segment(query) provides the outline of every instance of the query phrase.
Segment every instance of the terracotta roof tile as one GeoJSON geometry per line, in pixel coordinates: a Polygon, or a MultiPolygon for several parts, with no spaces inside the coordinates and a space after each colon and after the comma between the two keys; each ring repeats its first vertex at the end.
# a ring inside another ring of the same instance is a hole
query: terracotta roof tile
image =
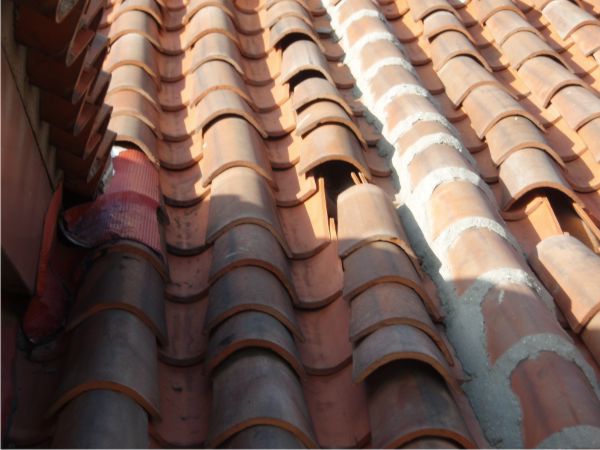
{"type": "Polygon", "coordinates": [[[297,343],[302,362],[308,374],[319,375],[327,375],[335,373],[351,363],[352,355],[352,346],[348,338],[350,323],[350,309],[347,301],[340,296],[324,307],[316,309],[298,310],[296,313],[304,339],[303,341],[297,343]]]}
{"type": "Polygon", "coordinates": [[[528,31],[519,31],[510,36],[502,45],[501,47],[512,67],[518,70],[526,61],[532,58],[544,55],[555,59],[566,66],[562,61],[561,57],[543,40],[535,33],[528,31]]]}
{"type": "Polygon", "coordinates": [[[555,300],[563,312],[571,327],[576,332],[580,332],[600,309],[600,304],[596,298],[597,289],[594,287],[595,277],[587,275],[589,271],[593,274],[599,262],[593,252],[579,241],[571,236],[564,235],[546,239],[537,245],[534,266],[538,274],[554,295],[555,300]],[[572,264],[564,265],[563,261],[572,261],[572,264]]]}
{"type": "Polygon", "coordinates": [[[256,425],[244,429],[233,436],[222,444],[222,448],[229,448],[234,449],[248,447],[263,448],[271,445],[280,448],[288,448],[290,449],[299,448],[303,445],[300,440],[296,438],[293,434],[277,426],[269,425],[256,425]]]}
{"type": "Polygon", "coordinates": [[[304,174],[328,162],[342,162],[350,164],[358,171],[367,177],[370,177],[370,173],[366,164],[360,142],[357,139],[355,134],[349,129],[344,126],[336,124],[325,124],[315,129],[306,135],[302,140],[299,165],[300,174],[304,174]]]}
{"type": "Polygon", "coordinates": [[[165,311],[167,326],[169,333],[169,340],[167,345],[159,348],[159,359],[168,364],[176,366],[187,366],[197,364],[204,359],[206,352],[208,340],[207,336],[201,333],[196,333],[190,336],[185,334],[188,327],[194,326],[199,323],[203,323],[206,314],[207,306],[204,295],[198,302],[198,298],[194,298],[190,297],[170,298],[174,300],[167,303],[165,307],[165,311]]]}
{"type": "Polygon", "coordinates": [[[204,372],[202,363],[191,366],[177,367],[169,364],[159,363],[159,372],[161,403],[161,407],[164,412],[160,421],[152,423],[150,429],[150,435],[158,441],[160,447],[173,446],[199,446],[204,445],[208,429],[209,410],[208,406],[210,401],[211,392],[209,379],[204,372]]]}
{"type": "Polygon", "coordinates": [[[327,79],[312,77],[298,83],[295,87],[291,98],[293,106],[296,111],[302,111],[310,105],[325,100],[336,103],[345,110],[348,115],[348,121],[353,114],[352,109],[339,91],[327,79]]]}
{"type": "Polygon", "coordinates": [[[101,389],[108,389],[123,393],[139,404],[151,415],[156,417],[160,416],[159,396],[157,376],[156,341],[149,328],[134,316],[127,312],[119,310],[107,310],[96,314],[88,319],[74,330],[67,362],[69,371],[55,394],[56,398],[48,413],[55,414],[59,409],[84,392],[101,389]],[[136,365],[130,362],[136,360],[136,365]]]}
{"type": "Polygon", "coordinates": [[[291,207],[296,206],[305,201],[317,192],[317,185],[314,176],[305,174],[301,175],[298,172],[299,168],[297,164],[285,170],[277,170],[273,172],[278,189],[275,194],[277,205],[283,207],[291,207]]]}
{"type": "Polygon", "coordinates": [[[456,107],[460,106],[469,93],[478,86],[489,85],[501,86],[498,80],[469,56],[457,56],[452,58],[447,62],[438,70],[438,74],[444,85],[449,87],[444,91],[456,107]]]}
{"type": "Polygon", "coordinates": [[[337,255],[337,242],[332,239],[332,242],[321,251],[315,255],[308,259],[292,261],[291,265],[292,275],[297,292],[298,297],[295,301],[299,307],[308,308],[317,308],[330,303],[342,294],[343,280],[344,280],[341,261],[337,255]],[[328,277],[323,277],[319,274],[328,273],[328,277]]]}
{"type": "Polygon", "coordinates": [[[296,133],[304,137],[312,131],[325,124],[336,124],[341,125],[351,130],[357,139],[366,147],[366,143],[359,129],[344,109],[338,102],[326,101],[316,101],[298,111],[296,127],[296,133]]]}
{"type": "Polygon", "coordinates": [[[250,223],[246,223],[233,227],[217,239],[214,244],[213,262],[211,267],[210,278],[212,283],[229,271],[237,267],[248,266],[264,267],[278,277],[282,283],[288,290],[291,296],[295,299],[295,291],[292,286],[289,266],[282,248],[276,238],[265,227],[250,223]],[[250,245],[239,246],[240,241],[250,245]]]}
{"type": "Polygon", "coordinates": [[[597,427],[599,418],[597,412],[599,406],[597,398],[581,369],[557,355],[550,352],[542,352],[538,357],[521,363],[515,369],[511,378],[512,389],[523,397],[524,444],[528,446],[539,445],[544,442],[549,433],[555,430],[563,430],[573,426],[586,426],[597,427]],[[563,386],[576,396],[573,400],[579,405],[577,409],[566,409],[558,405],[563,403],[563,390],[556,389],[557,386],[563,386]],[[544,408],[551,408],[557,412],[541,421],[537,414],[538,406],[544,408]],[[549,378],[541,378],[539,369],[543,365],[549,368],[549,378]],[[545,390],[543,395],[539,390],[545,390]]]}
{"type": "Polygon", "coordinates": [[[291,335],[279,320],[270,315],[255,311],[248,311],[238,313],[224,321],[211,332],[207,352],[205,365],[209,374],[232,354],[247,348],[262,348],[274,352],[290,365],[300,377],[304,372],[296,346],[291,335]]]}
{"type": "Polygon", "coordinates": [[[375,447],[398,447],[420,438],[442,438],[451,442],[450,446],[454,445],[468,447],[473,446],[469,433],[441,377],[425,364],[405,360],[401,363],[391,364],[374,374],[367,384],[369,395],[369,410],[372,426],[372,439],[375,447]],[[404,399],[398,408],[398,398],[404,399]],[[437,414],[433,411],[444,411],[444,414],[437,414]]]}
{"type": "Polygon", "coordinates": [[[434,65],[434,70],[438,71],[443,66],[452,58],[461,55],[468,56],[478,61],[482,66],[491,71],[492,69],[484,58],[476,51],[474,46],[463,33],[451,30],[447,31],[433,39],[431,46],[431,55],[434,65]]]}
{"type": "Polygon", "coordinates": [[[316,438],[320,447],[343,446],[350,448],[360,448],[369,440],[370,429],[365,385],[353,383],[351,376],[351,364],[331,375],[310,375],[301,381],[308,409],[313,420],[316,438]]]}
{"type": "Polygon", "coordinates": [[[251,426],[262,425],[274,425],[288,431],[305,446],[314,446],[314,437],[308,413],[302,399],[302,390],[298,379],[287,364],[269,351],[256,349],[250,349],[234,354],[223,363],[213,377],[213,403],[209,429],[209,445],[214,448],[235,434],[251,426]]]}
{"type": "Polygon", "coordinates": [[[593,17],[580,8],[574,3],[562,0],[553,0],[543,7],[542,12],[557,30],[562,39],[568,38],[575,30],[579,29],[587,24],[599,25],[598,21],[593,17]]]}
{"type": "Polygon", "coordinates": [[[67,329],[73,329],[90,317],[104,310],[119,309],[128,311],[135,315],[151,329],[161,343],[166,342],[167,334],[161,292],[163,288],[163,282],[156,274],[153,267],[142,258],[115,253],[104,258],[94,265],[86,277],[78,292],[78,298],[72,311],[67,329]],[[143,295],[137,288],[141,285],[146,286],[148,290],[143,295]]]}
{"type": "Polygon", "coordinates": [[[455,31],[464,34],[471,42],[475,44],[474,40],[462,24],[455,14],[446,10],[439,10],[427,16],[423,21],[424,30],[423,33],[426,38],[431,41],[438,35],[443,32],[450,31],[455,31]]]}
{"type": "Polygon", "coordinates": [[[236,167],[227,170],[215,178],[211,186],[210,207],[206,235],[207,242],[211,243],[239,224],[255,224],[263,227],[270,231],[277,239],[286,253],[290,252],[278,219],[274,199],[265,180],[254,170],[243,167],[236,167]]]}
{"type": "Polygon", "coordinates": [[[454,14],[454,9],[444,0],[426,0],[421,2],[412,0],[407,0],[411,13],[412,17],[415,21],[422,20],[431,13],[442,10],[446,10],[454,14]]]}
{"type": "Polygon", "coordinates": [[[250,311],[256,311],[271,315],[284,324],[293,335],[299,340],[303,340],[288,294],[281,283],[269,271],[256,267],[249,266],[235,269],[229,272],[214,283],[210,290],[208,298],[209,303],[205,321],[205,332],[210,332],[223,321],[239,312],[250,311]]]}
{"type": "Polygon", "coordinates": [[[311,71],[318,72],[324,77],[334,84],[335,82],[330,73],[328,64],[323,54],[315,43],[309,40],[297,40],[288,45],[284,50],[282,56],[281,83],[287,83],[300,74],[305,71],[311,71]]]}
{"type": "Polygon", "coordinates": [[[350,339],[356,344],[363,338],[386,326],[395,325],[409,325],[426,333],[439,348],[450,364],[454,364],[446,344],[441,338],[435,326],[428,315],[420,297],[410,288],[399,284],[383,283],[372,287],[354,298],[351,304],[352,312],[352,318],[350,326],[350,339]],[[400,303],[397,298],[403,299],[400,303]]]}
{"type": "Polygon", "coordinates": [[[350,300],[372,286],[386,282],[393,282],[410,287],[416,291],[424,301],[428,302],[428,296],[422,288],[418,268],[406,253],[393,243],[377,241],[364,246],[347,256],[344,260],[344,272],[350,274],[346,276],[344,288],[344,296],[350,300]]]}
{"type": "Polygon", "coordinates": [[[286,240],[290,248],[290,252],[293,258],[301,259],[313,256],[322,250],[330,241],[330,226],[327,214],[326,201],[323,179],[318,179],[318,191],[300,204],[292,207],[280,208],[279,213],[280,220],[286,240]]]}
{"type": "Polygon", "coordinates": [[[464,107],[467,113],[470,115],[473,122],[473,127],[479,137],[483,138],[491,129],[495,125],[501,120],[507,117],[514,116],[521,116],[529,120],[539,128],[543,130],[541,123],[531,114],[510,96],[506,90],[493,86],[485,85],[477,88],[470,93],[464,100],[464,107]]]}
{"type": "Polygon", "coordinates": [[[600,116],[600,98],[593,93],[579,86],[567,86],[557,92],[552,99],[552,102],[560,112],[570,127],[577,130],[590,121],[600,116]]]}
{"type": "Polygon", "coordinates": [[[363,246],[376,241],[387,241],[395,244],[416,261],[416,257],[408,244],[408,240],[390,203],[383,191],[375,186],[367,184],[362,184],[351,187],[338,196],[338,227],[339,251],[340,257],[344,258],[363,246]]]}

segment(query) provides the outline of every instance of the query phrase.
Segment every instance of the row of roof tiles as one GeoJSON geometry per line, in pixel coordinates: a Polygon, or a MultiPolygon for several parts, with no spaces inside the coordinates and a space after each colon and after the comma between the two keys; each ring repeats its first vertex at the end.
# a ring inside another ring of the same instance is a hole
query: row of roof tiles
{"type": "MultiPolygon", "coordinates": [[[[581,216],[593,232],[597,232],[598,217],[595,213],[597,193],[597,187],[594,181],[597,175],[597,145],[595,141],[587,141],[587,151],[580,153],[576,159],[562,160],[528,120],[524,120],[524,108],[518,108],[495,124],[485,136],[494,163],[500,167],[498,178],[505,187],[504,197],[511,200],[500,203],[508,206],[532,189],[542,186],[562,192],[587,209],[591,217],[581,216]],[[569,187],[569,183],[573,189],[586,194],[583,203],[569,187]],[[521,168],[536,166],[536,171],[530,171],[525,177],[521,168]],[[553,162],[559,163],[568,184],[561,176],[553,162]],[[577,182],[587,177],[591,183],[584,186],[577,182]],[[529,156],[522,150],[529,148],[529,156]]],[[[560,114],[576,132],[582,123],[588,123],[593,127],[596,121],[600,103],[596,91],[558,62],[558,54],[548,48],[548,57],[553,53],[556,59],[531,54],[524,64],[517,70],[517,74],[530,89],[533,100],[537,99],[542,108],[556,106],[560,114]]],[[[494,28],[492,21],[501,15],[501,20],[517,20],[522,13],[516,6],[508,4],[491,6],[481,3],[479,15],[485,19],[484,26],[489,28],[496,42],[523,36],[531,36],[543,42],[529,23],[512,28],[508,23],[494,28]]],[[[474,99],[472,103],[467,100],[482,90],[483,83],[464,83],[467,87],[464,108],[468,115],[474,119],[473,127],[477,133],[477,123],[490,99],[474,99]]],[[[464,68],[465,60],[458,57],[449,60],[438,72],[448,92],[458,84],[456,79],[447,79],[443,72],[456,60],[455,66],[464,68]]],[[[481,66],[469,63],[469,74],[487,73],[481,66]]],[[[585,305],[585,297],[594,305],[593,295],[578,297],[585,305]]],[[[438,15],[438,11],[425,18],[424,23],[438,15]]],[[[574,284],[580,284],[586,279],[580,278],[574,284]]],[[[490,83],[498,83],[493,78],[490,83]]],[[[494,120],[499,117],[496,111],[494,120]]]]}
{"type": "MultiPolygon", "coordinates": [[[[184,171],[161,169],[161,183],[166,196],[171,224],[166,227],[165,238],[173,281],[167,288],[167,295],[174,290],[177,300],[193,301],[208,290],[208,299],[186,305],[167,302],[166,318],[170,334],[169,344],[160,351],[161,359],[172,364],[190,364],[202,357],[213,379],[212,410],[206,443],[217,446],[230,438],[246,445],[257,443],[267,431],[253,426],[252,433],[242,431],[250,425],[276,425],[292,434],[280,434],[277,442],[310,445],[356,445],[368,439],[364,388],[351,384],[347,368],[352,352],[349,341],[350,311],[342,295],[342,266],[336,254],[335,228],[331,228],[326,209],[326,188],[323,178],[315,178],[311,173],[332,162],[346,162],[364,177],[372,177],[364,155],[368,143],[352,120],[349,107],[336,90],[317,46],[311,41],[299,40],[286,47],[281,58],[284,66],[289,48],[292,56],[288,79],[276,81],[282,85],[295,77],[308,78],[294,85],[293,106],[298,114],[292,125],[297,134],[290,139],[299,143],[295,160],[285,162],[284,178],[271,169],[256,112],[246,106],[245,85],[228,76],[215,78],[216,85],[202,88],[210,91],[199,104],[212,94],[225,95],[196,131],[203,143],[202,162],[215,161],[210,179],[204,178],[201,163],[188,162],[184,171]],[[349,423],[339,422],[328,428],[313,415],[327,414],[332,407],[348,416],[346,405],[353,403],[359,427],[351,433],[349,423]],[[232,127],[241,132],[235,139],[252,136],[231,158],[216,154],[230,149],[221,145],[233,136],[232,127]],[[207,304],[206,321],[210,335],[207,343],[196,330],[201,318],[192,311],[207,304]],[[327,408],[306,391],[334,396],[336,402],[327,408]],[[183,328],[181,336],[173,325],[189,314],[198,321],[183,328]],[[319,267],[330,271],[337,265],[338,275],[319,282],[319,267]],[[231,398],[252,398],[247,408],[232,408],[231,398]],[[291,312],[292,302],[299,306],[322,309],[291,312]],[[242,350],[251,346],[273,350],[277,356],[257,350],[242,350]],[[199,279],[189,266],[201,260],[199,279]],[[193,190],[187,189],[183,174],[190,175],[193,190]],[[311,78],[313,70],[327,76],[323,78],[311,78]],[[308,411],[298,375],[302,376],[308,411]],[[337,322],[342,329],[325,331],[337,322]],[[228,98],[242,106],[232,109],[228,98]],[[197,343],[191,355],[190,337],[197,343]],[[277,208],[279,194],[287,194],[277,208]],[[207,145],[213,132],[215,146],[207,145]],[[345,392],[351,394],[346,398],[334,395],[345,392]],[[299,190],[308,183],[306,195],[299,190]],[[258,295],[265,305],[256,305],[258,295]],[[181,197],[181,188],[190,193],[181,197]],[[306,61],[294,57],[306,55],[306,61]]],[[[432,402],[444,400],[453,409],[450,391],[436,380],[437,369],[460,397],[453,373],[447,367],[455,362],[416,296],[410,309],[386,315],[363,325],[359,315],[352,321],[358,340],[392,321],[386,333],[399,339],[395,348],[385,349],[378,334],[358,346],[353,376],[360,381],[389,358],[402,359],[415,352],[432,368],[424,368],[425,380],[431,379],[432,402]],[[379,355],[363,349],[362,345],[379,351],[379,355]],[[413,336],[410,343],[402,338],[413,336]]],[[[366,208],[373,199],[390,211],[386,231],[399,246],[380,250],[370,229],[355,230],[365,235],[352,241],[352,227],[343,230],[350,245],[342,250],[352,268],[397,248],[380,262],[386,275],[359,273],[343,291],[359,304],[372,295],[370,286],[388,286],[391,290],[411,287],[404,293],[410,297],[414,289],[425,299],[438,320],[441,314],[422,287],[417,263],[406,258],[409,247],[394,218],[389,200],[376,188],[361,184],[366,208]],[[357,245],[368,251],[363,256],[357,245]]],[[[132,378],[117,382],[152,415],[157,415],[155,383],[146,377],[132,378]]],[[[425,406],[422,417],[416,417],[410,433],[398,433],[393,423],[376,430],[375,438],[382,442],[400,439],[404,441],[435,431],[425,406]]],[[[161,442],[174,443],[181,438],[176,425],[164,426],[175,418],[165,418],[154,425],[152,434],[161,442]]],[[[400,389],[398,383],[409,383],[401,390],[412,389],[412,368],[406,367],[400,380],[395,371],[384,378],[388,389],[400,389]]],[[[457,411],[455,426],[447,422],[448,438],[462,442],[472,441],[457,411]]],[[[153,121],[143,120],[155,133],[155,137],[169,143],[180,136],[159,134],[153,121]]],[[[139,120],[140,108],[123,109],[123,118],[139,120]]],[[[98,312],[90,318],[77,320],[77,330],[104,313],[98,312]]],[[[375,411],[385,409],[386,394],[372,405],[375,411]]],[[[160,106],[158,120],[168,117],[169,111],[160,106]]],[[[138,353],[149,356],[153,350],[146,344],[138,353]]],[[[141,85],[128,90],[143,98],[141,85]]],[[[233,65],[226,64],[224,73],[235,74],[233,65]]],[[[110,127],[120,115],[117,104],[110,127]]],[[[384,166],[372,155],[375,168],[384,166]]],[[[71,348],[70,353],[82,353],[71,348]]]]}
{"type": "MultiPolygon", "coordinates": [[[[554,189],[566,194],[589,211],[590,217],[579,210],[584,224],[593,233],[597,228],[597,216],[593,214],[597,193],[595,183],[587,187],[584,201],[580,201],[567,182],[560,178],[551,147],[544,142],[542,133],[551,122],[541,123],[538,115],[529,111],[516,101],[504,87],[502,78],[493,75],[508,68],[492,66],[472,43],[464,18],[483,17],[484,32],[498,14],[510,13],[521,19],[523,12],[512,2],[497,3],[473,2],[456,10],[447,1],[407,2],[411,13],[403,15],[399,22],[406,24],[413,20],[422,22],[422,34],[417,41],[425,55],[420,64],[431,64],[432,76],[438,75],[455,109],[462,106],[462,113],[441,116],[427,93],[420,90],[409,61],[414,62],[409,49],[404,55],[392,33],[400,26],[389,27],[381,19],[377,7],[368,1],[347,1],[329,10],[337,22],[334,29],[342,31],[342,44],[362,92],[394,92],[383,101],[373,94],[365,96],[367,105],[382,122],[383,134],[395,147],[397,159],[392,161],[405,191],[404,197],[442,266],[442,275],[454,285],[453,301],[465,306],[448,306],[455,311],[447,322],[451,337],[470,372],[480,372],[479,384],[491,372],[504,370],[503,361],[519,342],[537,334],[550,333],[570,342],[544,305],[553,306],[539,284],[537,295],[532,290],[534,276],[512,245],[519,245],[502,226],[494,210],[494,199],[486,185],[476,176],[472,159],[453,141],[450,123],[469,119],[475,143],[480,138],[484,145],[470,148],[485,180],[491,183],[498,202],[506,212],[521,209],[525,194],[542,189],[554,189]],[[496,321],[499,313],[491,298],[503,298],[502,308],[539,308],[535,320],[524,320],[522,324],[496,321]],[[384,65],[393,66],[394,79],[388,76],[392,69],[378,67],[373,77],[360,61],[362,48],[386,58],[384,65]],[[474,314],[482,314],[483,335],[462,321],[474,314]],[[479,358],[473,356],[473,342],[483,342],[485,351],[479,358]],[[440,237],[437,221],[445,215],[450,216],[440,237]],[[466,307],[465,301],[481,303],[480,313],[466,307]],[[516,281],[516,273],[524,270],[527,274],[521,287],[516,281]],[[386,90],[376,86],[381,81],[389,83],[386,90]],[[438,207],[421,211],[431,201],[438,207]],[[489,280],[484,287],[474,288],[485,279],[489,280]],[[495,154],[490,164],[480,157],[487,158],[495,154]],[[520,133],[513,133],[518,122],[520,133]],[[473,4],[478,10],[471,16],[473,4]]],[[[576,108],[580,118],[569,117],[567,124],[577,131],[580,125],[595,120],[593,105],[598,102],[597,93],[573,75],[557,82],[550,77],[540,78],[541,86],[530,81],[533,98],[547,96],[546,102],[569,95],[571,89],[588,98],[589,109],[576,108]]],[[[509,445],[534,446],[558,431],[554,423],[539,424],[539,418],[521,402],[525,413],[522,440],[518,437],[519,422],[508,419],[502,424],[514,430],[509,445]],[[538,432],[531,432],[534,421],[538,432]]],[[[515,26],[510,23],[496,27],[495,43],[490,40],[486,46],[498,45],[500,51],[511,52],[503,44],[520,37],[540,39],[536,30],[527,23],[528,31],[515,18],[515,26]]],[[[524,56],[508,60],[518,72],[513,76],[522,78],[523,66],[545,57],[521,43],[512,47],[524,56]]],[[[594,142],[585,150],[591,158],[579,156],[581,174],[597,173],[594,142]]],[[[531,254],[540,238],[548,235],[548,224],[538,223],[538,236],[517,234],[531,254]]],[[[576,300],[593,317],[598,301],[582,291],[576,300]]],[[[481,421],[494,420],[479,397],[471,395],[481,421]]],[[[582,244],[576,242],[569,252],[570,259],[597,258],[589,249],[575,256],[575,248],[582,244]]],[[[581,359],[578,364],[593,387],[597,382],[581,359]]],[[[590,281],[578,277],[562,283],[589,287],[590,281]]],[[[524,395],[521,391],[508,391],[500,395],[524,395]]],[[[555,206],[565,200],[550,197],[555,206]]],[[[562,423],[577,424],[574,416],[562,423]]],[[[553,248],[549,241],[539,252],[553,248]]],[[[593,424],[596,419],[592,413],[586,420],[593,424]]],[[[525,368],[517,365],[512,376],[525,368]]],[[[547,284],[556,292],[556,282],[547,284]]],[[[541,365],[555,363],[549,358],[541,365]]],[[[530,380],[531,388],[535,389],[536,381],[530,380]]],[[[535,105],[542,112],[546,105],[535,105]]],[[[487,428],[489,438],[495,434],[487,428]]],[[[572,401],[579,396],[574,391],[572,401]]],[[[581,387],[585,389],[584,375],[581,387]]]]}
{"type": "Polygon", "coordinates": [[[16,41],[28,48],[26,70],[30,83],[40,89],[39,117],[50,125],[48,137],[50,145],[56,147],[56,162],[65,174],[65,186],[72,191],[89,197],[94,195],[105,167],[115,135],[107,129],[111,111],[103,102],[110,80],[110,74],[100,70],[108,49],[108,41],[96,32],[103,16],[104,4],[103,0],[87,0],[72,2],[51,1],[42,3],[29,1],[18,2],[15,14],[14,33],[16,41]]]}

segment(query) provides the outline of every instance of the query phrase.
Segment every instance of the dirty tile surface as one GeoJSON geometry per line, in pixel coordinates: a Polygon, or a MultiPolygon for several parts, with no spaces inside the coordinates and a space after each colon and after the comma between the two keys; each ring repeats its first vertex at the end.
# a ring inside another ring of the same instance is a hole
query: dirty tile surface
{"type": "Polygon", "coordinates": [[[101,70],[106,74],[107,131],[123,147],[112,153],[113,176],[103,193],[90,203],[65,211],[62,229],[73,243],[89,249],[65,329],[46,352],[18,353],[16,407],[7,440],[17,446],[100,447],[351,448],[600,447],[600,192],[600,7],[596,1],[316,0],[114,0],[103,3],[98,35],[109,48],[101,70]]]}

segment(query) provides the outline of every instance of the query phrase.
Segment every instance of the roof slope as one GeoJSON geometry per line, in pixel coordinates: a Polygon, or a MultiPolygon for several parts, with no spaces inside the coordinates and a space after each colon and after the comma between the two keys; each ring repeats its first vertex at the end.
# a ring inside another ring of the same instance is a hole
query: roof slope
{"type": "Polygon", "coordinates": [[[600,432],[597,330],[598,255],[598,151],[593,134],[599,115],[597,49],[576,31],[599,26],[592,7],[556,0],[538,5],[511,2],[399,1],[342,0],[323,6],[318,0],[229,1],[129,0],[109,3],[100,26],[112,45],[103,68],[112,75],[106,99],[113,108],[109,128],[128,149],[114,153],[115,174],[106,192],[93,203],[65,212],[65,233],[92,249],[64,337],[65,351],[46,365],[63,367],[51,373],[20,356],[21,399],[39,413],[16,412],[11,438],[18,445],[214,447],[470,447],[599,446],[600,432]],[[57,387],[37,396],[29,384],[57,387]]]}

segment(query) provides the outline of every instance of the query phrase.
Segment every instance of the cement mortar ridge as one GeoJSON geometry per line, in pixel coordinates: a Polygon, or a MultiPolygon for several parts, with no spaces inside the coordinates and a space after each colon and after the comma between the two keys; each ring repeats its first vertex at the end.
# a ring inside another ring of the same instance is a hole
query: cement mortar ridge
{"type": "MultiPolygon", "coordinates": [[[[375,102],[373,109],[376,115],[384,115],[386,107],[394,100],[399,97],[407,95],[413,95],[426,98],[430,98],[430,93],[426,89],[419,85],[411,84],[397,84],[390,89],[375,102]]],[[[369,90],[368,95],[370,99],[374,99],[370,89],[369,90]]],[[[377,67],[378,71],[381,67],[385,67],[387,66],[377,67]]]]}
{"type": "Polygon", "coordinates": [[[522,255],[523,251],[514,237],[504,226],[497,221],[488,217],[474,216],[468,216],[452,223],[442,230],[432,243],[432,247],[441,260],[445,262],[445,257],[447,252],[454,243],[465,231],[473,229],[486,229],[498,235],[507,241],[518,253],[522,255]]]}

